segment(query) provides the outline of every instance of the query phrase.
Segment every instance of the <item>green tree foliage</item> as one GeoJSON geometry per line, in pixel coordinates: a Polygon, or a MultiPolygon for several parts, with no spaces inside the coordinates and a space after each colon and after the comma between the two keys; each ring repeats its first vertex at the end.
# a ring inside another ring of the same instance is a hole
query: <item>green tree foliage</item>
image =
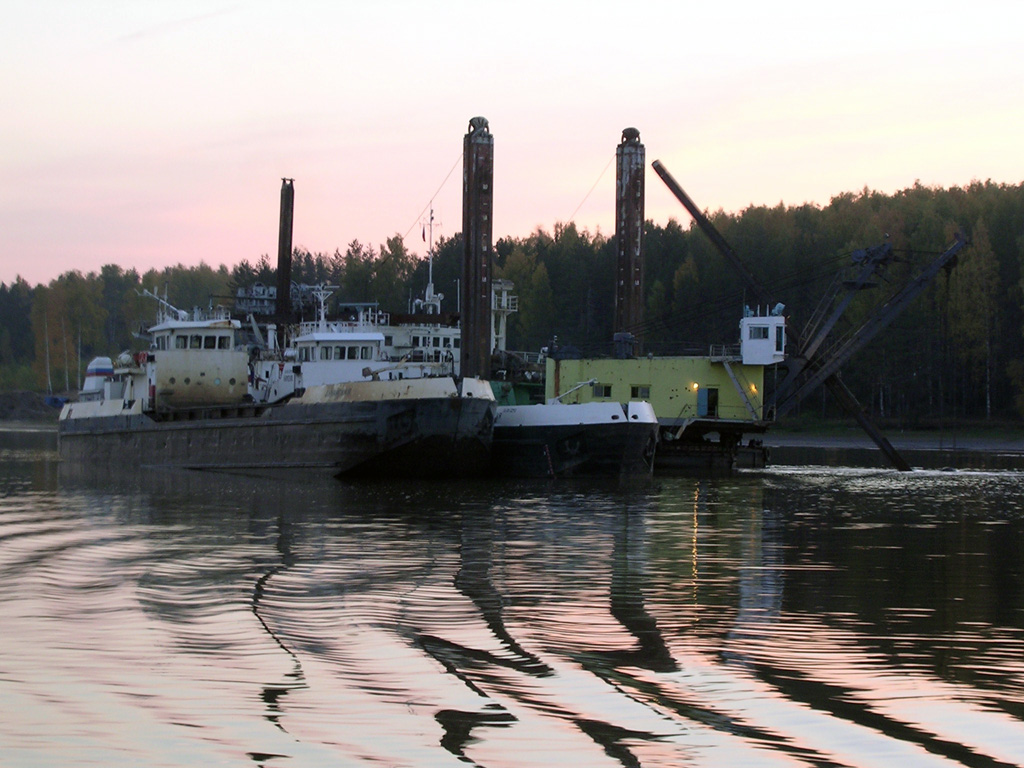
{"type": "Polygon", "coordinates": [[[35,333],[35,368],[39,382],[45,382],[49,391],[66,391],[78,388],[85,363],[99,349],[104,347],[104,328],[108,314],[102,302],[102,285],[95,275],[83,276],[79,271],[71,271],[57,278],[47,287],[36,289],[31,313],[32,323],[35,333]]]}
{"type": "Polygon", "coordinates": [[[20,277],[9,286],[0,283],[0,366],[8,366],[31,361],[34,353],[31,321],[30,317],[33,300],[33,289],[20,277]]]}
{"type": "MultiPolygon", "coordinates": [[[[843,380],[875,413],[906,422],[955,417],[1007,417],[1024,410],[1024,187],[977,181],[963,188],[939,189],[918,184],[890,196],[868,189],[836,195],[826,206],[752,206],[739,213],[713,212],[710,219],[776,302],[784,303],[793,328],[802,329],[856,250],[888,241],[896,254],[873,289],[859,292],[833,335],[854,331],[886,298],[952,242],[956,231],[967,232],[973,243],[891,325],[843,368],[843,380]]],[[[230,302],[237,288],[259,282],[276,285],[275,264],[265,255],[231,268],[177,266],[142,274],[110,264],[96,274],[66,273],[45,286],[32,287],[21,280],[0,287],[0,387],[31,366],[38,386],[45,387],[47,355],[53,388],[74,385],[84,360],[141,344],[132,334],[154,318],[154,302],[138,295],[142,287],[159,292],[181,309],[230,302]]],[[[509,347],[533,351],[555,338],[588,354],[611,353],[616,261],[615,239],[591,234],[571,223],[558,223],[550,233],[540,228],[526,237],[498,239],[494,249],[495,276],[513,279],[520,307],[509,323],[509,347]]],[[[695,225],[671,218],[665,225],[644,224],[645,320],[634,332],[643,337],[646,349],[656,353],[705,350],[710,343],[735,343],[742,309],[754,302],[735,271],[695,225]]],[[[349,302],[377,301],[388,312],[406,312],[412,299],[423,294],[428,281],[428,259],[415,256],[397,235],[376,249],[356,241],[331,254],[294,250],[292,276],[296,283],[339,285],[335,299],[349,302]]],[[[462,237],[440,238],[433,246],[433,283],[449,313],[459,310],[462,237]]]]}
{"type": "Polygon", "coordinates": [[[547,269],[544,264],[537,265],[537,254],[518,244],[510,253],[502,268],[497,271],[499,277],[513,281],[522,311],[509,317],[509,336],[516,340],[516,348],[536,351],[550,340],[555,304],[547,269]]]}
{"type": "Polygon", "coordinates": [[[396,311],[409,304],[411,298],[407,289],[415,268],[414,257],[406,248],[401,237],[396,235],[387,240],[381,247],[378,256],[373,264],[372,276],[368,296],[379,302],[383,308],[389,311],[396,311]]]}
{"type": "Polygon", "coordinates": [[[0,283],[0,391],[32,389],[38,386],[32,364],[34,357],[34,341],[32,332],[31,315],[34,298],[34,289],[19,276],[10,286],[0,283]]]}
{"type": "Polygon", "coordinates": [[[243,260],[232,269],[229,287],[233,292],[240,288],[245,288],[258,283],[267,286],[276,284],[276,269],[271,264],[268,255],[262,254],[255,264],[250,264],[247,260],[243,260]]]}
{"type": "Polygon", "coordinates": [[[964,406],[969,407],[972,396],[984,402],[986,415],[991,415],[992,363],[1000,342],[995,335],[998,324],[998,296],[1000,288],[997,261],[991,247],[987,226],[980,219],[975,225],[972,237],[972,246],[960,265],[950,273],[948,287],[948,324],[951,350],[961,376],[961,385],[965,388],[964,406]]]}
{"type": "MultiPolygon", "coordinates": [[[[168,301],[177,308],[187,311],[197,308],[206,309],[212,306],[230,304],[233,299],[233,293],[230,288],[232,275],[224,265],[214,268],[202,262],[197,267],[187,267],[180,264],[160,270],[149,270],[141,278],[141,287],[162,296],[166,292],[168,301]]],[[[148,319],[152,319],[155,314],[155,306],[151,304],[148,319]]]]}
{"type": "Polygon", "coordinates": [[[104,340],[107,349],[125,349],[131,345],[132,333],[137,330],[138,321],[136,300],[140,287],[140,278],[136,270],[132,269],[125,271],[117,265],[106,265],[101,268],[99,277],[101,286],[103,307],[107,309],[107,317],[104,327],[104,340]]]}

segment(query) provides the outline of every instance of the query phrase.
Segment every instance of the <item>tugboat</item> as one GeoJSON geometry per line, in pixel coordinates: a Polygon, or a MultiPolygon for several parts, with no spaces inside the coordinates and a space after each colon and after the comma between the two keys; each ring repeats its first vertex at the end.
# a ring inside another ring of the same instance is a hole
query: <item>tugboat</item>
{"type": "MultiPolygon", "coordinates": [[[[503,474],[528,477],[598,475],[614,478],[650,476],[653,471],[659,424],[652,406],[644,401],[614,402],[562,403],[557,397],[543,404],[499,405],[495,416],[493,454],[495,467],[503,474]]],[[[592,386],[594,381],[582,382],[578,387],[592,386]]]]}
{"type": "Polygon", "coordinates": [[[79,400],[65,405],[59,419],[59,454],[63,462],[148,465],[235,471],[313,470],[337,475],[456,476],[480,474],[489,468],[495,402],[488,383],[477,379],[456,380],[451,376],[408,376],[380,357],[382,340],[355,332],[337,335],[330,348],[358,349],[359,374],[305,380],[304,364],[316,370],[315,362],[300,360],[296,349],[251,351],[242,338],[242,326],[223,308],[188,313],[177,309],[162,298],[147,294],[158,300],[157,323],[150,328],[150,350],[94,360],[79,400]]]}

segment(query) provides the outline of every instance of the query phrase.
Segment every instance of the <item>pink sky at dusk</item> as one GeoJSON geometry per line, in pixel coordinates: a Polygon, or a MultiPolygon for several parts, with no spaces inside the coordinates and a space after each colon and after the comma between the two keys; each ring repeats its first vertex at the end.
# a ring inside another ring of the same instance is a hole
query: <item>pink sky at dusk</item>
{"type": "MultiPolygon", "coordinates": [[[[1019,49],[1024,3],[866,2],[833,7],[819,2],[632,2],[302,2],[68,2],[39,0],[8,7],[0,34],[0,281],[47,282],[66,270],[95,271],[108,262],[143,270],[180,263],[232,264],[276,253],[280,178],[296,179],[294,245],[330,253],[355,240],[376,247],[397,233],[422,255],[421,214],[434,196],[435,234],[451,236],[461,229],[461,146],[471,116],[486,116],[495,139],[495,237],[525,235],[573,218],[579,228],[614,233],[614,165],[608,167],[623,127],[638,127],[649,163],[659,158],[702,208],[738,211],[752,204],[825,204],[835,195],[868,187],[889,193],[915,184],[954,186],[986,179],[1015,185],[1024,181],[1024,58],[1019,49]]],[[[689,218],[653,172],[648,171],[646,216],[659,223],[689,218]]]]}

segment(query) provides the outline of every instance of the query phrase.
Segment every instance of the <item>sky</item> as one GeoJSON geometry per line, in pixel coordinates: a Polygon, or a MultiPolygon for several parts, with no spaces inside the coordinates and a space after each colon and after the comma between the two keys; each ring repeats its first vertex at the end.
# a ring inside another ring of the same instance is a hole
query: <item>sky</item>
{"type": "Polygon", "coordinates": [[[1024,3],[1015,0],[825,3],[820,0],[733,1],[476,1],[138,0],[7,0],[0,39],[0,282],[46,283],[68,270],[97,271],[105,264],[138,269],[276,259],[281,178],[295,178],[294,246],[330,254],[354,241],[377,248],[397,233],[417,255],[426,252],[421,230],[432,205],[435,235],[451,237],[461,229],[461,144],[472,116],[487,117],[494,140],[494,237],[519,237],[572,220],[579,229],[614,235],[614,153],[624,127],[637,127],[646,150],[646,217],[660,224],[690,219],[649,166],[659,159],[702,209],[738,212],[751,205],[826,205],[834,195],[869,188],[890,194],[916,183],[950,188],[978,180],[1019,185],[1024,179],[1024,3]]]}

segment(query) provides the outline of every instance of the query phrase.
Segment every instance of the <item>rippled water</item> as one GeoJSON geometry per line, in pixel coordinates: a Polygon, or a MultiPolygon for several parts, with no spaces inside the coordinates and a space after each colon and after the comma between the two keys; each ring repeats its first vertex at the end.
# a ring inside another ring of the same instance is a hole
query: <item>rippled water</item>
{"type": "Polygon", "coordinates": [[[1003,766],[1024,764],[1024,474],[1009,472],[914,472],[788,468],[710,480],[662,477],[641,487],[567,483],[351,484],[313,479],[271,480],[200,473],[140,473],[125,467],[85,479],[58,465],[45,437],[7,434],[0,445],[0,760],[3,766],[360,765],[403,766],[1003,766]]]}

